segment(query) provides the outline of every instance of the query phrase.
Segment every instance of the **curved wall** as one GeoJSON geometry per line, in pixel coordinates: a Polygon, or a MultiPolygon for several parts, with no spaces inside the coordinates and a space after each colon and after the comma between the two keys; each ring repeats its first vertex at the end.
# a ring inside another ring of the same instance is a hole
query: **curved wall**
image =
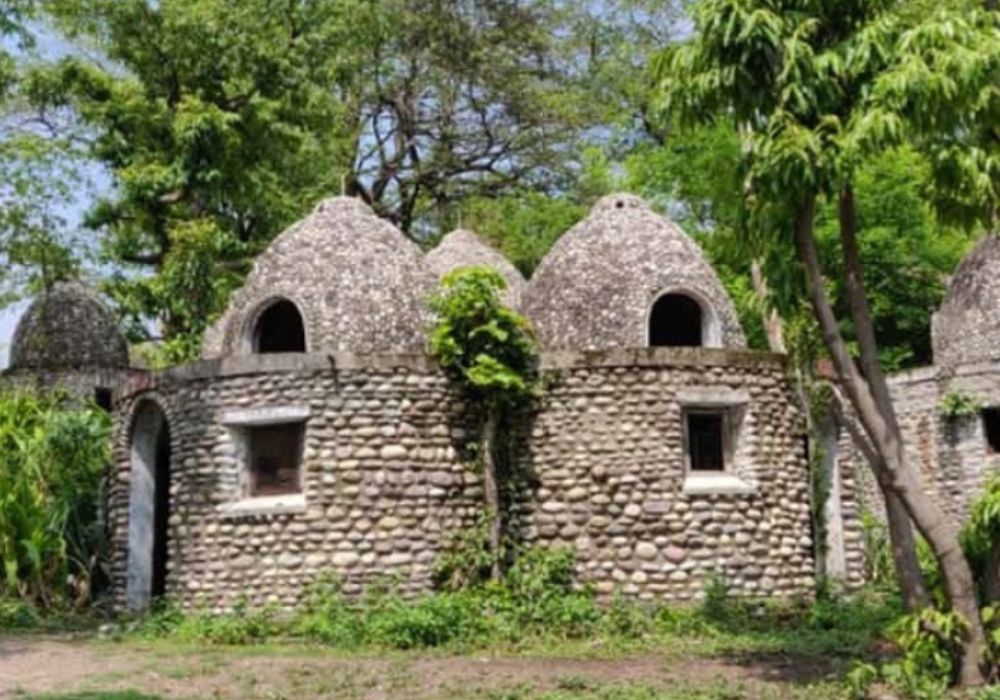
{"type": "MultiPolygon", "coordinates": [[[[466,454],[475,419],[435,365],[423,355],[305,355],[235,356],[135,378],[120,395],[115,443],[117,468],[111,491],[115,589],[121,601],[128,568],[127,553],[130,436],[125,428],[137,403],[153,392],[162,399],[173,441],[167,594],[188,605],[224,610],[245,594],[253,604],[275,602],[288,607],[301,599],[307,584],[323,573],[335,574],[352,594],[386,574],[396,577],[404,594],[429,590],[433,564],[455,535],[472,526],[482,509],[481,483],[466,454]],[[238,456],[226,415],[305,408],[304,498],[279,508],[241,508],[238,456]]],[[[785,380],[783,359],[766,353],[705,349],[659,349],[543,356],[547,389],[533,422],[521,431],[520,484],[512,508],[513,529],[523,542],[575,548],[580,576],[606,595],[618,590],[642,599],[685,600],[698,597],[713,574],[724,575],[734,593],[742,595],[810,595],[813,587],[808,485],[802,422],[785,380]],[[721,402],[740,406],[741,428],[731,472],[718,482],[691,479],[685,465],[682,409],[721,402]]]]}

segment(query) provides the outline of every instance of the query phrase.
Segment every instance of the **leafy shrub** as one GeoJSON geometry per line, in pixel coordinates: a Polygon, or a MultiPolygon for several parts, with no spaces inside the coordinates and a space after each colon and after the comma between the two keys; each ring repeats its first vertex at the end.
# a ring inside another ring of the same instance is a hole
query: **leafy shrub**
{"type": "Polygon", "coordinates": [[[981,402],[977,399],[961,392],[953,390],[945,394],[939,402],[938,409],[943,418],[949,421],[956,421],[976,415],[979,411],[981,407],[981,402]]]}
{"type": "Polygon", "coordinates": [[[903,653],[900,659],[883,667],[882,674],[889,683],[902,689],[911,697],[917,700],[930,700],[941,697],[951,684],[954,667],[953,661],[961,647],[961,641],[964,625],[955,613],[926,609],[917,613],[905,616],[898,622],[894,630],[894,636],[903,653]]]}
{"type": "Polygon", "coordinates": [[[39,395],[23,392],[2,392],[0,400],[0,595],[23,598],[44,610],[68,603],[80,609],[88,603],[103,577],[102,567],[105,543],[98,515],[99,493],[103,471],[110,458],[110,418],[97,408],[74,406],[63,396],[55,394],[39,395]]]}
{"type": "Polygon", "coordinates": [[[37,627],[41,623],[38,613],[34,607],[22,600],[9,598],[0,598],[0,631],[29,629],[37,627]]]}

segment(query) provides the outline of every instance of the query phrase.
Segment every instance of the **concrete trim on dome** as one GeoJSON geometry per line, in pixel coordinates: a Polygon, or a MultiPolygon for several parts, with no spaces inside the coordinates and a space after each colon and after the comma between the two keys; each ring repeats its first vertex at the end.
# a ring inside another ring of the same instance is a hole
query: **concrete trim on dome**
{"type": "Polygon", "coordinates": [[[541,347],[548,350],[589,350],[648,345],[649,312],[652,304],[665,290],[678,289],[699,301],[717,323],[706,340],[723,347],[745,347],[746,342],[734,307],[723,285],[698,245],[672,221],[652,211],[641,198],[627,194],[613,194],[598,201],[587,217],[575,225],[555,243],[531,279],[522,300],[522,311],[535,326],[541,347]]]}
{"type": "Polygon", "coordinates": [[[653,294],[647,306],[645,322],[645,346],[651,346],[652,323],[652,312],[657,302],[665,296],[672,294],[685,296],[697,303],[701,311],[702,339],[701,347],[718,348],[724,347],[722,325],[714,306],[698,291],[685,286],[671,286],[653,294]]]}
{"type": "Polygon", "coordinates": [[[257,353],[256,345],[259,330],[258,325],[264,313],[272,307],[281,302],[287,302],[294,306],[302,323],[306,352],[311,349],[309,325],[304,311],[300,302],[296,301],[292,296],[285,294],[276,294],[262,300],[248,311],[243,322],[243,327],[238,337],[239,354],[251,355],[257,353]]]}

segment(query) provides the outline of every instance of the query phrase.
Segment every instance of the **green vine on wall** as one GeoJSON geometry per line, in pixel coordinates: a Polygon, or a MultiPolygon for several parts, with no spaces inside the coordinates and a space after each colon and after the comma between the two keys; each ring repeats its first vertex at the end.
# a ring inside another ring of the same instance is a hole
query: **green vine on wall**
{"type": "Polygon", "coordinates": [[[982,406],[981,401],[965,393],[955,390],[951,390],[943,396],[938,405],[938,409],[941,416],[948,421],[959,421],[976,415],[980,410],[982,406]]]}
{"type": "Polygon", "coordinates": [[[485,505],[489,519],[488,535],[492,577],[500,578],[502,519],[497,465],[502,429],[507,417],[519,414],[541,393],[534,334],[527,320],[503,304],[502,295],[507,285],[501,274],[485,266],[455,269],[442,280],[440,292],[429,301],[436,319],[429,334],[429,348],[444,370],[458,382],[470,403],[481,407],[477,452],[483,471],[485,505]]]}

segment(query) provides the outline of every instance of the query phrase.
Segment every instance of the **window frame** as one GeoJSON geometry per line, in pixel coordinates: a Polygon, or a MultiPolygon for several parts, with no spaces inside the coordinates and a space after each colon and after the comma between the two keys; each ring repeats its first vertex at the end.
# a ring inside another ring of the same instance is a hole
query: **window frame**
{"type": "Polygon", "coordinates": [[[683,482],[681,492],[686,495],[742,495],[753,494],[757,491],[751,463],[753,456],[745,453],[744,432],[747,428],[750,400],[749,392],[725,387],[693,387],[678,392],[677,400],[680,410],[680,425],[683,456],[683,482]],[[723,470],[706,470],[692,469],[691,460],[688,415],[697,414],[722,414],[723,470]]]}
{"type": "Polygon", "coordinates": [[[222,510],[236,514],[247,513],[302,512],[306,507],[307,472],[305,464],[309,433],[308,424],[311,413],[307,406],[271,406],[223,412],[221,421],[229,436],[236,468],[235,493],[228,503],[223,505],[222,510]],[[282,425],[297,425],[301,430],[296,460],[298,487],[296,491],[280,494],[253,494],[252,436],[254,429],[282,425]]]}

